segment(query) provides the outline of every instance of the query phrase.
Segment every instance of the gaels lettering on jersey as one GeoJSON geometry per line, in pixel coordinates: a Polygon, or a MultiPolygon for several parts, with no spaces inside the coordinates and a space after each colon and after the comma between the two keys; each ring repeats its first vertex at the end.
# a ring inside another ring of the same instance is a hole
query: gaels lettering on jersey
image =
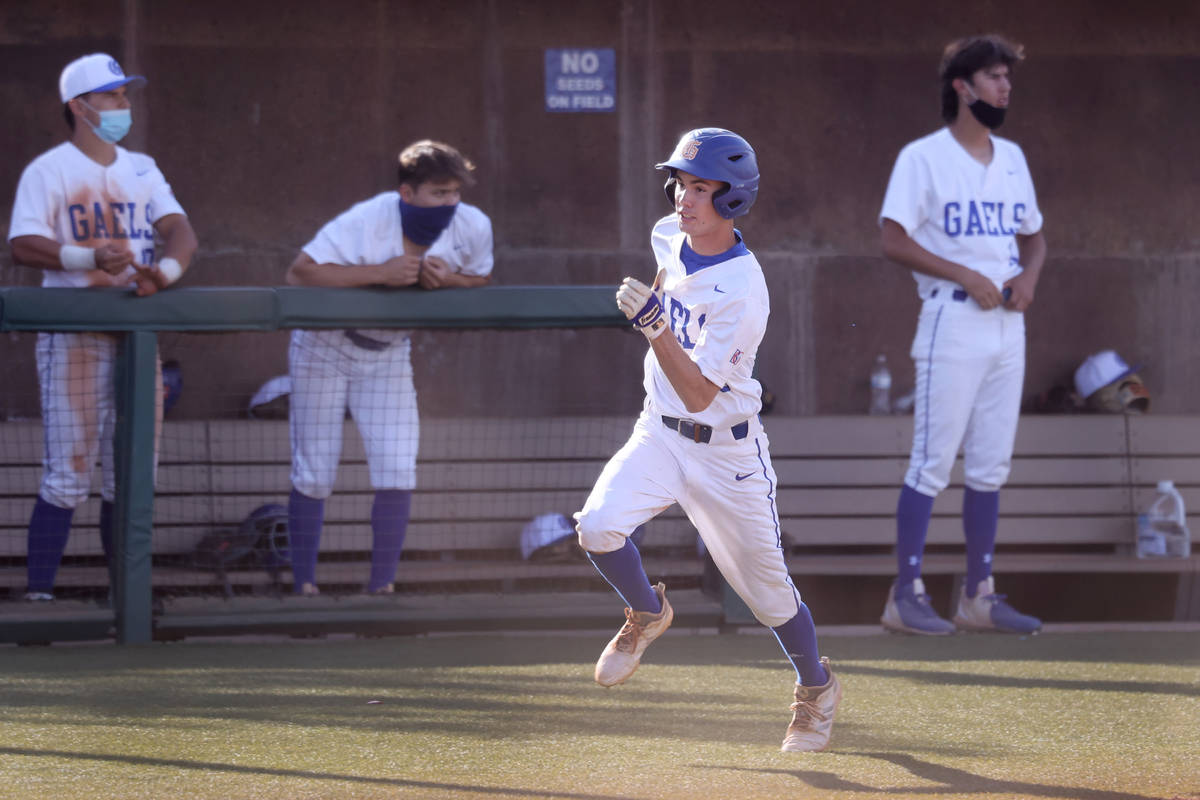
{"type": "Polygon", "coordinates": [[[1004,202],[978,202],[971,200],[967,202],[965,212],[962,203],[955,201],[947,202],[944,206],[943,228],[946,235],[951,237],[966,236],[1012,236],[1019,232],[1020,225],[1025,215],[1026,207],[1025,203],[1016,203],[1006,210],[1004,202]],[[1005,227],[1006,218],[1011,221],[1011,227],[1005,227]]]}
{"type": "Polygon", "coordinates": [[[76,203],[69,206],[68,211],[73,238],[78,242],[92,241],[98,239],[145,239],[149,240],[153,238],[153,224],[150,218],[150,209],[148,205],[143,205],[144,227],[138,227],[138,202],[114,202],[102,203],[97,201],[90,204],[76,203]]]}

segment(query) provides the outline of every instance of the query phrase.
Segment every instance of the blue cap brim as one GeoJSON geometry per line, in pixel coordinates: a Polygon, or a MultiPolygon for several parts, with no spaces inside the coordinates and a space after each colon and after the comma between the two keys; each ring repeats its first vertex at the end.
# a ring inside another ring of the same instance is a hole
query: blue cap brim
{"type": "Polygon", "coordinates": [[[141,87],[147,83],[146,77],[138,75],[133,75],[90,90],[88,93],[111,91],[122,86],[133,84],[133,88],[141,87]]]}

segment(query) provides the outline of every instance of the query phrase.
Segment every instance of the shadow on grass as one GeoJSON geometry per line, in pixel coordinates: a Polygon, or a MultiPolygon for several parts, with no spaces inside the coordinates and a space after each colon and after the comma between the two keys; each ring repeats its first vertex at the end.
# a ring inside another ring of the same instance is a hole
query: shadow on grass
{"type": "MultiPolygon", "coordinates": [[[[5,690],[6,722],[46,725],[45,714],[65,725],[114,730],[126,727],[177,730],[235,721],[411,735],[433,733],[491,739],[536,735],[551,729],[574,735],[639,735],[652,738],[660,733],[660,723],[649,716],[630,715],[629,708],[656,708],[671,716],[677,735],[701,741],[757,741],[765,735],[760,720],[763,709],[736,694],[707,693],[699,705],[694,693],[625,687],[607,691],[583,681],[508,673],[458,681],[375,681],[332,693],[316,693],[325,685],[319,676],[283,687],[264,681],[217,685],[174,681],[165,686],[133,681],[103,687],[77,688],[67,694],[57,685],[33,688],[16,685],[5,690]]],[[[781,731],[787,721],[789,694],[780,694],[777,709],[781,731]]]]}
{"type": "Polygon", "coordinates": [[[274,768],[251,767],[213,762],[153,758],[124,755],[87,753],[23,748],[0,747],[0,756],[66,759],[126,764],[132,766],[190,770],[209,773],[214,772],[235,775],[265,776],[397,787],[402,788],[436,790],[451,798],[455,793],[490,794],[506,796],[567,798],[571,800],[633,800],[626,795],[618,795],[569,792],[507,787],[494,787],[392,778],[382,778],[345,774],[274,768]]]}
{"type": "Polygon", "coordinates": [[[1168,800],[1162,797],[1081,787],[1072,787],[1013,780],[994,779],[964,770],[929,762],[903,753],[838,751],[839,756],[856,756],[884,761],[903,768],[915,777],[940,784],[936,786],[901,786],[879,787],[844,779],[835,773],[817,770],[760,768],[733,766],[695,765],[697,769],[706,769],[793,776],[813,790],[847,792],[862,792],[909,797],[946,795],[980,797],[992,794],[1034,798],[1061,798],[1065,800],[1168,800]]]}
{"type": "Polygon", "coordinates": [[[1073,680],[1053,678],[1019,677],[933,670],[894,669],[847,663],[837,666],[838,675],[858,675],[902,679],[939,686],[968,686],[1025,689],[1050,689],[1063,691],[1112,692],[1168,695],[1172,694],[1189,697],[1200,697],[1200,685],[1174,682],[1156,681],[1073,680]]]}

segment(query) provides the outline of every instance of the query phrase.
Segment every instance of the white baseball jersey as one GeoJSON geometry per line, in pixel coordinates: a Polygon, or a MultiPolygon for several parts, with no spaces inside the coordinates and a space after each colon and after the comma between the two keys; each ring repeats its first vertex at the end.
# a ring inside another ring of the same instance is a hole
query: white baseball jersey
{"type": "MultiPolygon", "coordinates": [[[[956,283],[914,272],[923,303],[911,351],[916,373],[913,444],[905,484],[931,497],[946,488],[960,446],[963,450],[966,485],[980,491],[997,491],[1008,478],[1018,421],[1025,363],[1025,315],[1002,306],[984,311],[956,283]]],[[[1022,272],[1016,236],[1040,232],[1043,222],[1025,158],[1016,143],[992,136],[993,158],[987,166],[975,160],[946,128],[908,144],[898,155],[879,218],[894,220],[917,243],[932,253],[986,275],[997,287],[1022,272]]]]}
{"type": "MultiPolygon", "coordinates": [[[[899,154],[889,182],[880,217],[896,221],[917,244],[943,258],[968,267],[992,279],[997,287],[1021,272],[1015,236],[1038,233],[1043,223],[1028,166],[1018,144],[992,135],[993,158],[987,166],[976,160],[959,144],[947,127],[908,144],[899,154]]],[[[953,290],[956,284],[914,271],[921,299],[929,299],[934,289],[953,290]]]]}
{"type": "MultiPolygon", "coordinates": [[[[97,163],[68,141],[38,156],[25,168],[18,184],[8,239],[35,234],[62,243],[95,248],[114,242],[125,246],[140,265],[155,263],[153,224],[166,215],[184,213],[152,158],[116,146],[116,159],[108,167],[97,163]]],[[[46,501],[63,508],[76,508],[88,495],[97,456],[102,464],[102,498],[114,499],[112,436],[115,417],[113,374],[117,344],[112,336],[90,333],[39,333],[36,351],[45,439],[44,469],[39,494],[46,501]]],[[[116,277],[97,269],[84,271],[43,270],[44,287],[132,286],[133,268],[116,277]]],[[[155,418],[161,420],[161,398],[159,394],[155,418]]]]}
{"type": "Polygon", "coordinates": [[[700,268],[689,275],[680,255],[686,237],[679,229],[677,215],[661,219],[652,231],[652,245],[662,277],[662,303],[673,334],[708,380],[721,387],[709,407],[698,413],[688,412],[659,366],[651,348],[645,359],[646,402],[629,440],[608,462],[576,519],[581,547],[597,554],[619,549],[637,527],[677,502],[696,528],[723,576],[763,624],[776,627],[797,615],[801,597],[792,584],[782,551],[776,501],[777,479],[770,460],[768,440],[758,418],[761,388],[751,374],[770,311],[766,282],[756,258],[740,242],[725,260],[700,268]],[[713,428],[709,443],[698,442],[665,425],[662,416],[688,419],[713,428]]]}
{"type": "MultiPolygon", "coordinates": [[[[414,489],[419,426],[408,331],[389,329],[359,329],[356,333],[387,346],[382,349],[366,349],[355,343],[342,330],[294,330],[289,351],[289,370],[294,384],[290,401],[290,428],[292,447],[292,483],[299,492],[319,500],[331,495],[341,450],[344,414],[348,407],[362,437],[373,489],[414,489]]],[[[398,192],[391,190],[359,203],[326,224],[302,250],[317,263],[354,266],[379,264],[404,254],[398,192]]],[[[452,270],[463,274],[485,276],[493,269],[493,237],[490,219],[476,207],[460,202],[450,222],[425,254],[443,259],[452,270]]]]}
{"type": "MultiPolygon", "coordinates": [[[[388,191],[356,204],[325,225],[302,250],[318,264],[334,264],[348,266],[381,264],[392,258],[404,255],[399,191],[388,191]]],[[[460,201],[448,226],[431,245],[425,255],[442,258],[455,273],[476,276],[488,276],[493,268],[493,235],[490,219],[477,207],[460,201]]],[[[363,329],[363,333],[383,342],[407,338],[407,332],[391,329],[363,329]]]]}
{"type": "Polygon", "coordinates": [[[650,350],[644,360],[647,407],[659,414],[694,420],[717,429],[727,429],[756,415],[761,407],[761,386],[752,376],[758,346],[764,336],[770,309],[765,279],[756,258],[748,252],[688,275],[679,255],[687,236],[680,232],[677,214],[660,219],[652,230],[652,246],[662,278],[662,303],[673,333],[707,379],[721,388],[711,405],[699,414],[689,414],[650,350]]]}
{"type": "MultiPolygon", "coordinates": [[[[10,241],[18,236],[37,235],[62,243],[94,248],[109,244],[120,244],[130,251],[138,264],[145,266],[155,263],[153,224],[167,215],[184,213],[161,172],[151,157],[116,146],[116,160],[106,167],[91,159],[70,142],[65,142],[39,156],[26,167],[19,181],[8,235],[10,241]]],[[[73,287],[131,285],[134,272],[131,267],[126,274],[114,278],[100,270],[76,271],[44,270],[43,287],[73,287]]]]}

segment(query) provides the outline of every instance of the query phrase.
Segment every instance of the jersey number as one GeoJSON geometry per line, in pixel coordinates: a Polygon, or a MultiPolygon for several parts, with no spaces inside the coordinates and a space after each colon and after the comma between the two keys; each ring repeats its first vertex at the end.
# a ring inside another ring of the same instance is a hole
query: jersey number
{"type": "MultiPolygon", "coordinates": [[[[691,320],[691,310],[672,297],[670,303],[670,319],[672,332],[685,350],[690,350],[695,347],[695,343],[691,338],[688,330],[691,320]]],[[[698,339],[705,321],[705,314],[700,314],[697,319],[695,335],[698,339]]]]}

